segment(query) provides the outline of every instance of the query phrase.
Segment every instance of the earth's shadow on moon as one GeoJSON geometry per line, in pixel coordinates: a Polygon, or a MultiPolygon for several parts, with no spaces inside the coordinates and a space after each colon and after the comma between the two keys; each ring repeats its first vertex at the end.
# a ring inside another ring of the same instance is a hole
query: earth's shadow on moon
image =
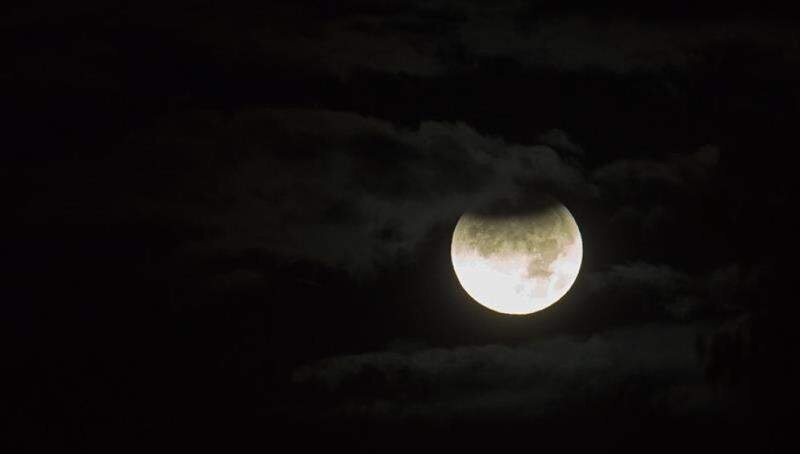
{"type": "Polygon", "coordinates": [[[555,209],[564,205],[560,201],[550,194],[544,193],[531,193],[512,196],[507,196],[499,197],[472,207],[468,212],[475,216],[487,219],[497,219],[510,218],[522,216],[529,216],[555,209]]]}

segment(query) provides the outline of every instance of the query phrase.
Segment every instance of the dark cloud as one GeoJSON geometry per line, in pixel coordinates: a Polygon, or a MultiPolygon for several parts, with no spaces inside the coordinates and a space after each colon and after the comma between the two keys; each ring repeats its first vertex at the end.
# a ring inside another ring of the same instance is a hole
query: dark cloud
{"type": "MultiPolygon", "coordinates": [[[[580,198],[592,197],[593,188],[585,179],[581,169],[564,161],[556,151],[545,145],[519,145],[481,134],[464,123],[424,122],[416,129],[400,128],[383,121],[345,112],[302,110],[259,110],[226,117],[214,111],[199,112],[166,119],[157,127],[125,145],[101,164],[118,171],[91,177],[119,198],[101,211],[96,197],[89,197],[95,185],[82,185],[79,190],[53,191],[39,201],[66,210],[63,216],[89,219],[94,216],[144,217],[194,223],[212,235],[187,246],[192,251],[233,251],[258,248],[296,258],[313,260],[359,272],[413,250],[434,226],[455,219],[469,207],[492,198],[537,189],[580,198]]],[[[93,166],[75,169],[74,177],[95,172],[93,166]]]]}
{"type": "Polygon", "coordinates": [[[462,30],[463,45],[479,57],[507,57],[531,67],[553,67],[568,71],[597,69],[620,74],[636,71],[682,70],[703,63],[698,58],[717,46],[720,42],[745,41],[767,52],[776,47],[780,47],[791,34],[791,24],[780,27],[748,20],[730,20],[715,22],[699,22],[683,21],[668,23],[650,23],[625,17],[610,17],[600,18],[579,14],[540,18],[524,28],[519,26],[513,15],[502,14],[495,17],[488,15],[476,16],[473,23],[462,30]]]}
{"type": "Polygon", "coordinates": [[[706,146],[697,151],[687,154],[674,154],[663,159],[623,159],[603,165],[593,171],[593,177],[609,195],[619,198],[635,194],[642,190],[663,190],[687,193],[701,189],[701,185],[709,185],[720,158],[720,151],[718,147],[706,146]]]}
{"type": "MultiPolygon", "coordinates": [[[[720,44],[738,43],[771,55],[774,62],[791,56],[798,46],[792,22],[768,23],[753,14],[767,10],[759,7],[745,15],[725,15],[731,8],[707,9],[719,13],[712,19],[692,16],[703,8],[664,6],[655,9],[635,7],[627,2],[621,7],[589,5],[580,1],[571,6],[560,3],[505,1],[491,3],[438,1],[386,2],[276,2],[257,6],[247,2],[234,2],[222,9],[194,0],[180,0],[167,5],[143,2],[128,6],[118,18],[103,14],[107,6],[91,0],[69,8],[44,2],[18,7],[3,19],[7,28],[41,28],[43,32],[72,20],[88,31],[79,39],[70,39],[60,53],[32,52],[45,58],[28,57],[18,69],[28,78],[48,79],[54,73],[46,69],[50,62],[64,66],[60,74],[83,86],[89,82],[81,75],[88,75],[104,84],[118,83],[117,78],[94,70],[98,49],[111,54],[131,52],[130,46],[108,38],[106,28],[123,28],[139,36],[140,47],[153,40],[173,40],[184,44],[172,58],[184,59],[189,48],[198,55],[210,57],[228,67],[244,64],[251,68],[323,74],[345,79],[364,71],[420,77],[435,77],[472,70],[483,65],[492,68],[500,60],[509,60],[529,68],[554,68],[564,72],[597,69],[617,74],[638,71],[660,71],[707,65],[707,59],[719,55],[720,44]],[[687,13],[686,17],[669,15],[679,11],[687,13]],[[658,18],[647,18],[656,10],[658,18]]],[[[768,68],[755,68],[762,75],[770,75],[768,68]]]]}
{"type": "Polygon", "coordinates": [[[703,368],[695,350],[697,335],[708,328],[686,325],[645,325],[601,333],[584,338],[558,337],[518,346],[493,345],[461,347],[449,349],[424,348],[407,352],[389,351],[334,357],[296,370],[293,378],[298,385],[316,386],[337,396],[331,417],[356,417],[365,415],[392,420],[419,417],[437,419],[476,419],[501,414],[535,418],[577,405],[615,402],[624,407],[630,399],[661,412],[692,411],[690,407],[671,400],[673,396],[693,389],[699,405],[707,407],[713,396],[704,386],[703,368]]]}
{"type": "Polygon", "coordinates": [[[644,263],[630,263],[610,267],[608,270],[593,273],[587,276],[590,289],[590,299],[597,301],[603,301],[608,311],[616,309],[620,315],[633,315],[645,318],[655,318],[668,317],[685,318],[692,309],[696,309],[695,304],[685,308],[683,306],[693,297],[689,295],[691,279],[688,275],[669,266],[644,263]]]}
{"type": "Polygon", "coordinates": [[[598,69],[618,74],[640,71],[681,70],[704,63],[704,56],[724,42],[745,42],[766,52],[781,54],[786,42],[792,39],[793,25],[768,23],[749,17],[721,16],[713,20],[689,17],[675,17],[670,20],[645,19],[628,5],[623,12],[606,7],[595,9],[571,10],[563,4],[556,9],[538,2],[505,1],[488,4],[476,2],[412,2],[390,8],[378,8],[357,3],[348,7],[336,8],[331,15],[309,20],[316,25],[314,33],[299,33],[294,30],[256,29],[252,32],[271,55],[288,49],[294,58],[340,77],[347,77],[356,71],[365,70],[426,76],[437,76],[453,71],[469,70],[497,59],[510,59],[526,67],[555,68],[564,71],[598,69]]]}
{"type": "Polygon", "coordinates": [[[736,193],[724,191],[726,153],[718,147],[706,144],[695,151],[665,153],[645,158],[623,158],[604,163],[591,171],[592,178],[607,209],[608,216],[598,222],[602,236],[619,236],[621,246],[612,252],[616,257],[613,262],[645,260],[663,262],[680,269],[694,268],[694,272],[706,273],[724,263],[742,260],[730,246],[734,240],[726,227],[731,222],[730,212],[739,203],[736,193]],[[708,251],[704,261],[678,252],[688,249],[708,251]]]}
{"type": "Polygon", "coordinates": [[[742,314],[746,309],[741,298],[734,295],[738,292],[757,287],[752,274],[746,284],[743,278],[743,266],[737,263],[724,265],[705,273],[688,273],[665,264],[654,264],[642,262],[632,262],[613,266],[601,271],[590,272],[586,277],[586,293],[583,297],[598,304],[602,303],[603,310],[615,312],[620,319],[663,319],[686,320],[729,318],[742,314]]]}
{"type": "Polygon", "coordinates": [[[550,146],[557,150],[572,154],[578,156],[584,156],[584,151],[582,147],[574,142],[565,131],[558,129],[552,129],[540,135],[539,139],[542,143],[550,146]]]}
{"type": "Polygon", "coordinates": [[[447,66],[439,57],[439,41],[431,32],[419,28],[425,24],[419,18],[389,17],[365,14],[354,14],[344,17],[317,23],[313,35],[284,30],[256,30],[257,41],[266,55],[272,58],[288,54],[294,62],[346,79],[355,71],[370,70],[393,73],[402,73],[417,76],[435,76],[446,72],[447,66]]]}

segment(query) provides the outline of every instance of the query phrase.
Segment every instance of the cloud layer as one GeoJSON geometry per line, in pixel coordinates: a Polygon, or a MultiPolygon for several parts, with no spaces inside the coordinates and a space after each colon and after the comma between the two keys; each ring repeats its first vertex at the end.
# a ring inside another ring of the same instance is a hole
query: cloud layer
{"type": "Polygon", "coordinates": [[[423,348],[410,351],[389,351],[334,357],[298,369],[293,376],[298,386],[315,387],[336,397],[328,414],[333,417],[366,415],[391,420],[419,417],[436,420],[492,418],[502,416],[535,418],[577,405],[603,405],[614,402],[622,408],[634,400],[658,412],[691,411],[692,405],[684,405],[687,393],[698,399],[712,399],[703,388],[703,371],[695,350],[696,336],[706,328],[687,325],[644,325],[596,334],[584,339],[564,336],[516,346],[492,345],[451,348],[423,348]]]}
{"type": "MultiPolygon", "coordinates": [[[[414,129],[397,128],[390,123],[349,113],[317,110],[257,110],[226,117],[216,112],[197,112],[167,119],[139,138],[124,145],[103,164],[118,170],[91,177],[103,182],[106,193],[125,198],[102,213],[170,220],[174,224],[195,225],[210,233],[188,244],[189,250],[205,253],[262,249],[292,258],[316,261],[362,273],[412,250],[436,226],[457,219],[467,208],[497,196],[545,190],[571,197],[593,197],[593,187],[586,181],[582,169],[562,159],[558,152],[546,145],[520,145],[484,135],[463,123],[424,122],[414,129]]],[[[69,216],[89,217],[99,209],[81,194],[68,192],[49,195],[62,199],[59,205],[70,208],[69,216]]],[[[91,167],[76,172],[92,174],[91,167]]]]}

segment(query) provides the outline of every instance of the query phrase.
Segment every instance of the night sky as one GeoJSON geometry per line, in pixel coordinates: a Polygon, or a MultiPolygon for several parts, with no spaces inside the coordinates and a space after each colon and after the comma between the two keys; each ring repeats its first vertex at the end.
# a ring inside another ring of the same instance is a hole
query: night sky
{"type": "Polygon", "coordinates": [[[667,1],[377,0],[61,2],[21,1],[0,14],[4,124],[2,137],[3,281],[0,297],[1,377],[0,442],[18,452],[196,450],[286,452],[489,452],[548,450],[602,452],[775,452],[790,437],[797,384],[794,199],[800,115],[800,20],[784,2],[667,1]],[[570,292],[555,305],[526,317],[497,314],[472,301],[461,287],[450,264],[450,239],[459,216],[473,206],[513,194],[552,194],[570,208],[585,243],[582,270],[570,292]]]}

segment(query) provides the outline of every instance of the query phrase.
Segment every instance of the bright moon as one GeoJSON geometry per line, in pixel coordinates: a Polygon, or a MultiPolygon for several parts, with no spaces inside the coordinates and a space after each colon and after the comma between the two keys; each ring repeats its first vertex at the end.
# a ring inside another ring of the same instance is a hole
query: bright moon
{"type": "Polygon", "coordinates": [[[561,299],[572,286],[578,275],[582,259],[582,239],[576,222],[565,206],[558,202],[554,202],[527,212],[485,214],[473,211],[465,213],[459,220],[454,230],[451,247],[451,258],[456,275],[461,285],[472,298],[489,309],[506,314],[529,314],[546,308],[561,299]]]}

